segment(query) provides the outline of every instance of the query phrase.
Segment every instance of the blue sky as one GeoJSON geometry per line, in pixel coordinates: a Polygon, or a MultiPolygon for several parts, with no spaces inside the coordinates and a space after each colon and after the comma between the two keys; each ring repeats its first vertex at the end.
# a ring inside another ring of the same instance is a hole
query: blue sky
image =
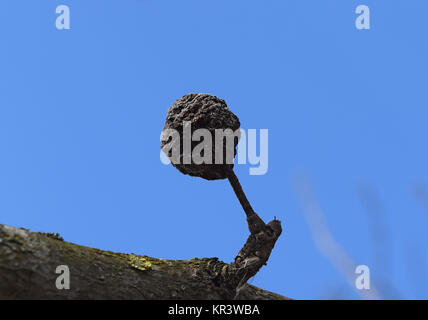
{"type": "Polygon", "coordinates": [[[298,299],[360,298],[357,292],[314,243],[296,187],[296,177],[305,176],[312,186],[314,197],[326,216],[332,235],[357,265],[370,266],[372,282],[384,298],[428,298],[428,213],[414,195],[415,186],[424,191],[428,185],[426,137],[428,133],[428,79],[427,2],[423,0],[400,1],[286,0],[247,1],[63,0],[52,1],[8,0],[0,3],[0,31],[2,46],[0,53],[0,223],[48,232],[58,232],[68,241],[103,249],[174,259],[215,256],[230,262],[248,237],[245,216],[227,181],[207,181],[182,175],[171,166],[164,166],[159,159],[159,139],[168,108],[174,100],[190,92],[210,93],[225,99],[231,109],[240,119],[243,129],[269,129],[269,170],[265,176],[249,176],[248,165],[237,165],[236,172],[255,210],[267,221],[276,216],[283,221],[284,232],[277,244],[268,263],[250,283],[298,299]],[[61,4],[69,5],[71,12],[71,30],[57,30],[55,7],[61,4]],[[361,4],[369,5],[371,12],[371,30],[357,30],[355,8],[361,4]]]}

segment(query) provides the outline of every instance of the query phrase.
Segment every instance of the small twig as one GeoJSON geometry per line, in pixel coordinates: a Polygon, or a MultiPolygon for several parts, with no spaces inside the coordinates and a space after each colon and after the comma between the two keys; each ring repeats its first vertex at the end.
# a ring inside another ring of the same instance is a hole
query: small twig
{"type": "Polygon", "coordinates": [[[249,217],[255,214],[255,213],[245,194],[239,181],[237,177],[232,168],[228,166],[226,170],[227,170],[227,176],[230,183],[234,191],[244,210],[247,216],[248,217],[249,217]]]}
{"type": "Polygon", "coordinates": [[[247,216],[247,221],[249,228],[251,234],[255,234],[261,231],[266,226],[263,220],[256,214],[248,200],[237,177],[232,168],[227,167],[227,176],[230,183],[247,216]]]}

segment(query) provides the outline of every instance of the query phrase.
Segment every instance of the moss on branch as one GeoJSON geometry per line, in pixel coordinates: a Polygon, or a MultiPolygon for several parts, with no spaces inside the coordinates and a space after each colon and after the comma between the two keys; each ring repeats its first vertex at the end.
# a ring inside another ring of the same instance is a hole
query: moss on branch
{"type": "Polygon", "coordinates": [[[188,261],[184,260],[167,260],[132,254],[117,253],[86,247],[63,241],[59,235],[39,233],[0,224],[0,299],[233,299],[287,299],[284,297],[250,285],[245,286],[238,295],[222,282],[218,280],[220,275],[226,271],[229,265],[215,258],[192,259],[188,261]],[[58,276],[55,272],[58,265],[68,265],[70,272],[70,290],[57,290],[55,283],[58,276]]]}

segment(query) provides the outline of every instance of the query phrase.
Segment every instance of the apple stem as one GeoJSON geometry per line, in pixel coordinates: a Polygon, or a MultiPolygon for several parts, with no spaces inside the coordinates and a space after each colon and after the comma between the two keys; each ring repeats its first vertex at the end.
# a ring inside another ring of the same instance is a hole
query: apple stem
{"type": "Polygon", "coordinates": [[[255,213],[245,194],[239,181],[238,178],[234,172],[232,168],[228,167],[228,179],[231,185],[247,216],[247,217],[255,214],[255,213]]]}

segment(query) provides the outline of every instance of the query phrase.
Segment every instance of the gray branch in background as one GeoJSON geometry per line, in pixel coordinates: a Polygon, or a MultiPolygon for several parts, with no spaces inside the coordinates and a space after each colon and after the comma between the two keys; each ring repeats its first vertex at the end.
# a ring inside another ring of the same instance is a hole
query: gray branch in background
{"type": "Polygon", "coordinates": [[[426,184],[421,182],[417,183],[413,183],[413,193],[416,200],[418,201],[425,211],[428,216],[428,188],[426,184]]]}
{"type": "Polygon", "coordinates": [[[374,285],[371,284],[370,290],[358,290],[355,286],[355,280],[356,276],[355,271],[356,265],[343,247],[335,239],[331,233],[329,228],[327,219],[325,214],[313,193],[310,181],[305,176],[301,175],[294,180],[295,187],[302,206],[304,215],[310,228],[314,242],[320,251],[346,279],[352,288],[354,288],[359,296],[363,299],[381,299],[381,297],[374,285]]]}

